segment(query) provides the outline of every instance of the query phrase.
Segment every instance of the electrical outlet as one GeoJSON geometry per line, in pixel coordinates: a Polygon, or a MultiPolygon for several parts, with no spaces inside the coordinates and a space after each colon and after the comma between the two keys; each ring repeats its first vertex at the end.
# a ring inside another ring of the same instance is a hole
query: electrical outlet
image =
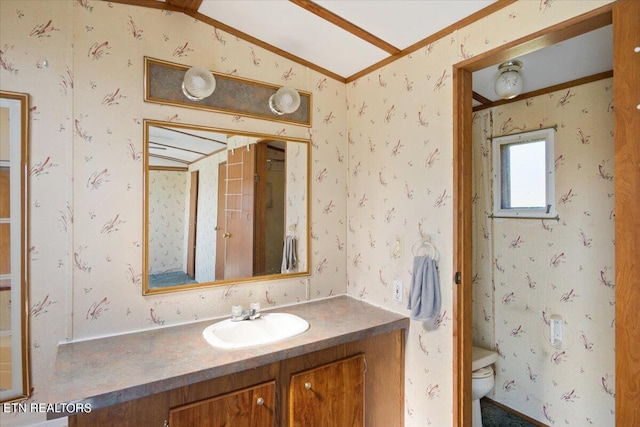
{"type": "Polygon", "coordinates": [[[393,299],[398,302],[402,303],[403,297],[403,287],[402,282],[398,280],[394,280],[394,282],[393,299]]]}

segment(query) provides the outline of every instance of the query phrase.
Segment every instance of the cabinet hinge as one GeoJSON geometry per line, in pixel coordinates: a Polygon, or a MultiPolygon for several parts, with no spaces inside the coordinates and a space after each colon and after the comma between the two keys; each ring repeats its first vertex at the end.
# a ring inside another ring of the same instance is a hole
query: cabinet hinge
{"type": "Polygon", "coordinates": [[[254,175],[254,182],[258,182],[260,179],[259,175],[256,172],[254,175]]]}
{"type": "Polygon", "coordinates": [[[164,420],[164,424],[163,427],[170,427],[169,422],[166,420],[164,420]]]}

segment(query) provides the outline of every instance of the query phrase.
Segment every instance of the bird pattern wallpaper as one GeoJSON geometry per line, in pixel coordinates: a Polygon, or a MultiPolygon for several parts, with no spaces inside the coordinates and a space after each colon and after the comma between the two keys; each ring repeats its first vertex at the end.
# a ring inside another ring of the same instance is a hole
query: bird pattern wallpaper
{"type": "Polygon", "coordinates": [[[184,270],[185,236],[185,216],[187,199],[186,194],[188,173],[162,170],[149,170],[149,192],[148,196],[149,210],[149,234],[148,238],[149,250],[149,274],[153,274],[184,270]]]}
{"type": "MultiPolygon", "coordinates": [[[[453,134],[452,65],[481,53],[602,6],[609,1],[519,1],[450,34],[347,85],[180,13],[94,0],[8,1],[0,2],[0,88],[30,94],[29,243],[29,273],[33,402],[45,402],[54,369],[58,342],[85,340],[228,315],[231,305],[258,301],[270,307],[344,294],[408,315],[405,307],[411,275],[412,249],[416,242],[429,239],[438,250],[442,309],[429,323],[412,322],[406,340],[405,426],[451,426],[453,385],[452,366],[453,134]],[[160,120],[295,137],[310,140],[310,273],[308,277],[222,286],[172,294],[142,296],[143,218],[143,119],[160,120]],[[221,73],[309,91],[313,98],[311,127],[148,103],[143,101],[144,56],[187,65],[200,65],[221,73]],[[404,304],[392,300],[393,280],[404,283],[404,304]]],[[[594,321],[567,319],[593,346],[581,360],[577,347],[585,345],[579,338],[567,355],[558,355],[551,364],[560,373],[570,366],[589,372],[582,377],[604,377],[603,386],[612,391],[613,371],[604,367],[612,353],[589,326],[610,327],[611,317],[598,312],[610,300],[599,300],[597,306],[584,310],[594,321]]],[[[578,380],[553,389],[570,397],[562,401],[552,396],[530,402],[531,415],[552,425],[585,418],[590,395],[578,380]],[[551,420],[539,417],[542,403],[551,420]]],[[[567,302],[549,301],[549,310],[590,299],[585,281],[555,284],[560,295],[574,289],[567,302]]],[[[558,270],[578,266],[572,258],[577,251],[557,244],[558,270]]],[[[22,424],[43,420],[43,414],[9,414],[7,423],[22,424]]],[[[577,186],[565,188],[571,209],[587,194],[577,186]]],[[[534,371],[539,384],[558,382],[561,376],[534,371]]],[[[581,226],[595,253],[599,248],[597,234],[581,226]]],[[[595,265],[582,262],[589,272],[612,265],[601,260],[595,265]]],[[[526,388],[517,371],[513,373],[518,390],[526,388]]],[[[603,270],[606,280],[613,282],[612,270],[603,270]]],[[[575,168],[577,160],[567,160],[566,169],[575,168]]],[[[604,173],[611,173],[611,164],[603,164],[604,173]]],[[[539,282],[539,290],[551,284],[539,282]]]]}
{"type": "Polygon", "coordinates": [[[474,152],[474,278],[473,282],[474,302],[474,345],[497,351],[496,384],[492,398],[546,424],[566,423],[570,425],[614,425],[615,317],[615,271],[613,155],[613,79],[605,79],[475,112],[473,130],[474,152]],[[554,126],[554,160],[557,219],[491,218],[494,176],[491,137],[529,131],[554,126]],[[551,315],[562,316],[562,344],[555,346],[549,344],[551,315]]]}

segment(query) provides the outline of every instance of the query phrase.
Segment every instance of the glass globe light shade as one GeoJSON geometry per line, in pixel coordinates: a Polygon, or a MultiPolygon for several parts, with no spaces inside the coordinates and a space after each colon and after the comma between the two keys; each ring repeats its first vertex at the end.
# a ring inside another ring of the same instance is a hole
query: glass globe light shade
{"type": "Polygon", "coordinates": [[[497,95],[503,99],[512,99],[519,95],[523,89],[523,79],[519,72],[519,71],[523,64],[519,61],[507,61],[499,66],[500,74],[496,80],[494,88],[497,95]]]}
{"type": "Polygon", "coordinates": [[[269,99],[269,106],[272,112],[277,115],[289,114],[295,112],[299,107],[301,102],[299,93],[295,89],[287,87],[281,87],[269,99]]]}
{"type": "Polygon", "coordinates": [[[182,91],[187,98],[193,101],[199,101],[204,99],[211,95],[215,89],[216,85],[215,78],[210,71],[201,67],[191,67],[185,74],[182,85],[182,91]]]}

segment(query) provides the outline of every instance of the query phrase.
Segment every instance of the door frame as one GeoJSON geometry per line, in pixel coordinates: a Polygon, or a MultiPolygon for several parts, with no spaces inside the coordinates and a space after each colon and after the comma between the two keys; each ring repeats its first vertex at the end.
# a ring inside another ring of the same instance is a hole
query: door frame
{"type": "Polygon", "coordinates": [[[189,214],[188,217],[189,225],[188,223],[187,253],[186,274],[193,279],[195,279],[196,273],[196,261],[197,227],[198,195],[199,189],[199,170],[190,172],[189,214]]]}
{"type": "Polygon", "coordinates": [[[254,275],[265,275],[266,255],[265,251],[266,245],[266,210],[267,200],[266,196],[267,178],[267,155],[269,140],[260,140],[255,144],[256,150],[254,171],[256,178],[254,181],[254,228],[253,259],[254,260],[253,269],[254,275]]]}
{"type": "Polygon", "coordinates": [[[215,268],[215,280],[223,280],[225,276],[224,270],[225,272],[226,247],[224,235],[226,231],[226,200],[227,186],[226,175],[227,162],[225,161],[219,163],[218,167],[217,204],[217,209],[216,214],[217,216],[215,229],[216,233],[216,245],[215,268]]]}
{"type": "MultiPolygon", "coordinates": [[[[632,29],[623,27],[631,25],[630,21],[616,25],[628,11],[623,11],[623,7],[633,7],[631,0],[620,0],[506,44],[453,65],[454,105],[454,178],[454,272],[456,276],[453,299],[453,330],[454,426],[471,427],[472,298],[472,72],[488,67],[613,23],[614,40],[619,41],[624,31],[630,45],[632,29]]],[[[634,186],[639,183],[637,163],[640,156],[640,142],[633,143],[632,137],[636,134],[640,120],[636,114],[632,120],[627,110],[626,120],[619,112],[623,101],[629,111],[640,100],[629,100],[632,91],[614,91],[616,110],[614,143],[616,176],[625,176],[625,184],[621,178],[615,181],[616,241],[624,238],[625,245],[616,244],[616,300],[626,304],[616,304],[616,423],[621,426],[640,417],[640,412],[635,403],[638,398],[638,367],[630,363],[630,354],[640,354],[640,340],[638,328],[640,307],[638,267],[634,266],[640,246],[637,213],[640,209],[636,185],[635,190],[636,197],[632,197],[634,186]],[[620,350],[624,343],[624,353],[620,350]]],[[[614,74],[620,65],[621,46],[614,44],[614,74]]],[[[613,85],[629,86],[620,74],[613,85]]],[[[627,75],[633,71],[625,69],[627,75]]],[[[625,54],[632,55],[632,50],[625,54]]]]}

